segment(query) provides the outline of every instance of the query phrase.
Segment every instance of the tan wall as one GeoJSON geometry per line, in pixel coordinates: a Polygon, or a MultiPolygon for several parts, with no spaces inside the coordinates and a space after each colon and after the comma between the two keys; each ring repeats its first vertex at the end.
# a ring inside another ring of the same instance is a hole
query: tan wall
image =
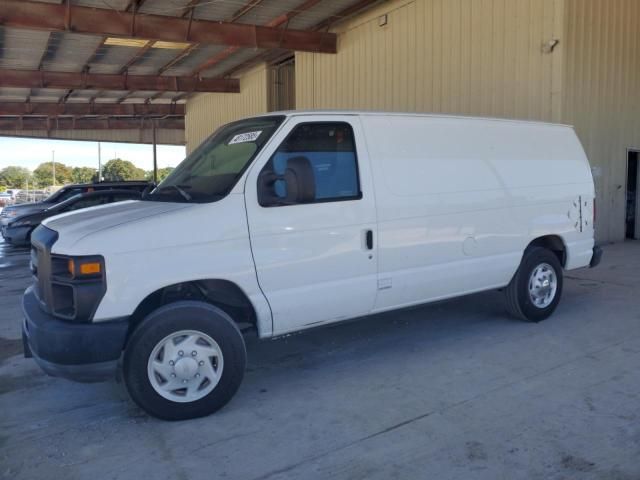
{"type": "Polygon", "coordinates": [[[542,52],[542,43],[562,34],[562,0],[417,0],[389,2],[339,27],[338,55],[303,53],[296,54],[296,76],[297,108],[352,108],[409,111],[455,113],[528,119],[552,120],[560,117],[560,99],[559,95],[562,51],[558,50],[551,54],[542,52]],[[386,12],[388,20],[387,26],[378,26],[378,17],[386,12]]]}
{"type": "MultiPolygon", "coordinates": [[[[152,143],[152,130],[127,130],[115,129],[113,130],[52,130],[49,132],[42,130],[0,130],[0,136],[46,138],[70,140],[116,142],[131,143],[152,143]]],[[[174,145],[184,145],[185,141],[185,133],[183,130],[171,129],[159,129],[156,131],[158,144],[174,145]]]]}
{"type": "Polygon", "coordinates": [[[596,169],[596,185],[598,201],[597,237],[601,240],[617,241],[624,238],[627,153],[628,148],[640,149],[640,0],[566,0],[565,64],[563,94],[563,121],[575,125],[592,164],[596,169]]]}
{"type": "Polygon", "coordinates": [[[247,71],[240,79],[240,94],[220,93],[201,94],[192,98],[187,102],[186,111],[186,137],[187,153],[192,151],[215,130],[220,126],[234,120],[244,117],[267,112],[267,68],[264,64],[247,71]]]}

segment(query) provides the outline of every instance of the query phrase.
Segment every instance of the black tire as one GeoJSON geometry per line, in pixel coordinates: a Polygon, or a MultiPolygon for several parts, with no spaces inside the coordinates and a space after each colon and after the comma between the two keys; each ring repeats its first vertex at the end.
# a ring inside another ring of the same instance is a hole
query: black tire
{"type": "Polygon", "coordinates": [[[125,350],[123,365],[123,374],[126,386],[132,399],[144,410],[151,415],[166,420],[181,420],[200,417],[214,413],[225,405],[234,395],[240,386],[246,366],[246,352],[245,345],[241,332],[231,318],[222,310],[212,305],[195,301],[179,301],[162,307],[149,314],[132,333],[125,350]],[[221,376],[215,388],[203,398],[190,402],[179,402],[170,400],[158,394],[149,379],[147,368],[150,356],[157,344],[171,334],[183,330],[192,330],[204,333],[214,340],[222,352],[224,363],[221,376]]]}
{"type": "Polygon", "coordinates": [[[563,285],[563,272],[562,267],[556,255],[550,250],[540,247],[529,247],[525,251],[520,265],[510,283],[505,289],[506,302],[508,311],[514,316],[527,321],[539,322],[548,318],[555,310],[561,297],[563,285]],[[557,286],[552,301],[547,305],[543,307],[534,304],[529,293],[529,281],[535,269],[542,264],[547,264],[554,270],[557,286]]]}

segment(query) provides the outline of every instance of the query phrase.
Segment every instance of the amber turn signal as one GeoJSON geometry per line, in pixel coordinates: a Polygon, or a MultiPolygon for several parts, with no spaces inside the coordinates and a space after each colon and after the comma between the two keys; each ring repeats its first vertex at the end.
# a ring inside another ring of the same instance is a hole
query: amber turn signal
{"type": "Polygon", "coordinates": [[[101,273],[101,263],[96,261],[86,261],[70,259],[68,261],[68,270],[71,277],[96,275],[101,273]]]}
{"type": "Polygon", "coordinates": [[[101,264],[98,262],[90,262],[86,263],[80,263],[80,274],[83,275],[92,275],[101,273],[101,264]]]}

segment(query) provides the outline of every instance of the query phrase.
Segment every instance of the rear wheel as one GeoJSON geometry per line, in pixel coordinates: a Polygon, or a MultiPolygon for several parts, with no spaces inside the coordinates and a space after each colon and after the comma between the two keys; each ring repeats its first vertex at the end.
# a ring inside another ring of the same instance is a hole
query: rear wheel
{"type": "Polygon", "coordinates": [[[233,320],[221,309],[206,303],[190,301],[181,301],[162,307],[148,315],[136,329],[129,340],[124,357],[124,379],[132,399],[149,414],[167,420],[180,420],[208,415],[223,407],[235,394],[242,380],[246,363],[246,352],[243,338],[233,320]]]}
{"type": "Polygon", "coordinates": [[[528,321],[539,322],[549,317],[557,307],[561,296],[563,284],[562,267],[556,255],[551,251],[541,247],[530,247],[525,252],[518,270],[505,290],[508,311],[513,315],[528,321]]]}

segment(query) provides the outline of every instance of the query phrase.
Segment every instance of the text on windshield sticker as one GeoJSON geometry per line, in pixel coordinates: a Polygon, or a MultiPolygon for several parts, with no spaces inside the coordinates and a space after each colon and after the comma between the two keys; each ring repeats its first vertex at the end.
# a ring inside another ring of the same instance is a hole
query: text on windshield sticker
{"type": "Polygon", "coordinates": [[[260,135],[263,131],[253,131],[235,135],[228,143],[230,145],[235,144],[255,141],[260,135]]]}

